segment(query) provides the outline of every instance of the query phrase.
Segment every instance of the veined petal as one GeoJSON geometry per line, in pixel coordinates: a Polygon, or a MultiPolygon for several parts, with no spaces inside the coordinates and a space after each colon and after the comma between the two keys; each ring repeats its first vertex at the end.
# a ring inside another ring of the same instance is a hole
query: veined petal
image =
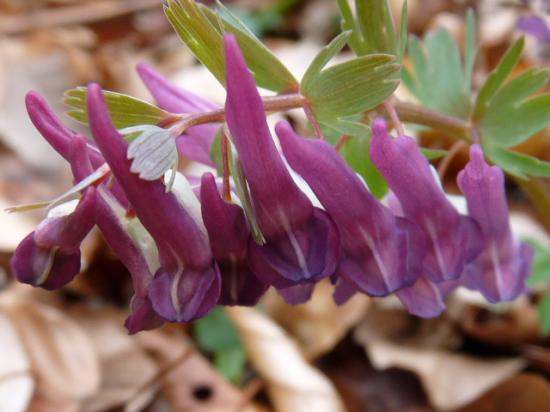
{"type": "Polygon", "coordinates": [[[424,271],[432,281],[439,282],[457,279],[461,274],[465,265],[476,257],[480,250],[479,231],[475,223],[469,218],[460,216],[448,200],[432,175],[429,164],[412,138],[405,136],[400,136],[394,139],[389,136],[385,120],[377,119],[373,124],[373,137],[371,147],[371,157],[374,163],[386,180],[399,201],[405,216],[423,229],[427,240],[427,252],[424,262],[424,271]]]}
{"type": "Polygon", "coordinates": [[[232,134],[232,140],[237,150],[250,190],[259,225],[266,238],[284,236],[307,221],[310,217],[313,209],[311,202],[293,181],[280,156],[270,134],[261,98],[257,90],[256,85],[237,43],[233,35],[225,35],[225,44],[227,79],[226,121],[232,134]]]}
{"type": "Polygon", "coordinates": [[[19,281],[52,290],[60,288],[67,284],[79,273],[81,261],[80,244],[95,224],[95,212],[96,194],[94,188],[88,188],[73,213],[52,216],[44,220],[39,227],[22,241],[17,248],[11,260],[11,268],[14,275],[19,281]]]}
{"type": "Polygon", "coordinates": [[[491,302],[516,299],[525,289],[526,278],[531,272],[533,253],[531,247],[514,239],[510,229],[508,208],[504,183],[504,173],[498,166],[489,166],[484,159],[483,152],[479,145],[473,145],[470,150],[470,161],[458,177],[458,183],[467,200],[469,214],[477,223],[482,231],[483,249],[480,255],[465,268],[464,282],[467,287],[477,289],[491,302]]]}
{"type": "Polygon", "coordinates": [[[375,296],[385,295],[402,287],[411,285],[420,274],[424,239],[419,229],[406,219],[396,219],[391,212],[373,197],[359,178],[332,147],[324,141],[302,138],[296,135],[287,123],[279,123],[276,128],[285,157],[293,169],[305,179],[339,229],[341,242],[344,253],[336,273],[347,282],[352,283],[360,290],[375,296]]]}
{"type": "Polygon", "coordinates": [[[88,89],[88,110],[91,129],[97,144],[117,180],[123,188],[136,214],[142,223],[155,240],[159,251],[161,265],[149,287],[149,297],[156,312],[168,321],[189,321],[205,314],[214,306],[220,294],[220,275],[211,253],[206,235],[201,229],[172,192],[166,193],[164,184],[160,181],[144,181],[130,171],[130,162],[126,157],[128,145],[112,124],[102,92],[98,85],[90,85],[88,89]]]}
{"type": "Polygon", "coordinates": [[[442,294],[437,285],[425,276],[421,276],[412,286],[397,291],[396,294],[406,308],[411,314],[424,318],[430,318],[439,316],[445,309],[445,305],[442,294]]]}
{"type": "Polygon", "coordinates": [[[222,280],[221,293],[219,303],[225,305],[231,305],[254,306],[265,292],[269,286],[258,279],[249,266],[247,248],[250,237],[250,231],[247,225],[243,210],[237,205],[225,202],[220,196],[214,176],[208,172],[202,176],[201,192],[202,214],[208,233],[212,250],[221,272],[222,280]]]}

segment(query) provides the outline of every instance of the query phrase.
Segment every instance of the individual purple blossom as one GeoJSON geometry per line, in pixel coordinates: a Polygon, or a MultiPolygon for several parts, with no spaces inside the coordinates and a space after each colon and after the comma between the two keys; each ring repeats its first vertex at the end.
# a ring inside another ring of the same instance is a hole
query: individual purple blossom
{"type": "Polygon", "coordinates": [[[464,169],[458,176],[458,183],[467,200],[469,214],[477,223],[481,229],[483,244],[482,252],[475,260],[466,266],[463,279],[463,283],[470,288],[479,290],[487,300],[493,303],[512,300],[516,298],[525,291],[526,280],[531,272],[534,253],[532,248],[528,245],[519,241],[512,235],[509,222],[509,212],[506,197],[503,170],[496,166],[489,166],[484,159],[482,148],[476,144],[470,148],[470,161],[464,169]]]}
{"type": "MultiPolygon", "coordinates": [[[[260,229],[266,240],[265,244],[260,246],[251,240],[249,250],[252,269],[264,282],[274,285],[278,289],[285,289],[299,284],[310,283],[333,274],[338,260],[338,233],[330,217],[323,211],[313,207],[312,203],[294,182],[279,153],[270,134],[263,108],[263,104],[254,81],[234,36],[225,35],[225,52],[227,73],[226,80],[227,93],[226,108],[226,120],[248,184],[255,213],[260,229]]],[[[308,299],[310,292],[307,288],[300,288],[303,294],[292,293],[292,303],[308,299]]]]}
{"type": "Polygon", "coordinates": [[[207,172],[202,178],[200,193],[202,216],[209,236],[210,244],[214,257],[220,269],[222,280],[221,292],[219,303],[225,305],[254,306],[265,292],[269,286],[260,281],[252,271],[248,261],[248,245],[251,235],[245,219],[244,213],[241,207],[235,204],[227,202],[220,196],[214,176],[207,172]]]}
{"type": "Polygon", "coordinates": [[[457,279],[461,275],[466,264],[472,261],[481,251],[481,242],[479,229],[472,219],[461,215],[448,200],[433,176],[428,162],[413,139],[406,136],[400,136],[394,139],[390,137],[384,120],[378,119],[373,122],[373,137],[371,145],[371,157],[373,162],[387,181],[392,191],[399,200],[405,217],[414,222],[423,229],[427,239],[427,250],[423,265],[423,271],[431,281],[438,283],[457,279]]]}
{"type": "Polygon", "coordinates": [[[80,201],[76,201],[63,204],[51,210],[49,215],[38,227],[22,241],[16,249],[11,261],[11,268],[15,277],[21,282],[51,290],[60,288],[70,282],[80,272],[81,262],[81,256],[80,247],[83,240],[95,224],[95,198],[96,194],[94,188],[88,188],[80,201]],[[76,208],[72,211],[65,210],[76,202],[76,208]]]}
{"type": "MultiPolygon", "coordinates": [[[[219,108],[212,103],[201,98],[188,91],[176,87],[167,81],[162,75],[146,64],[142,63],[137,66],[137,70],[143,82],[150,92],[159,106],[163,109],[173,113],[183,113],[188,114],[212,111],[219,108]]],[[[189,128],[184,134],[177,139],[178,151],[187,158],[210,166],[215,166],[210,155],[211,151],[211,147],[219,126],[215,124],[204,124],[189,128]]]]}
{"type": "MultiPolygon", "coordinates": [[[[150,236],[135,217],[128,217],[126,211],[128,203],[126,196],[117,182],[104,181],[98,182],[95,199],[95,221],[107,243],[128,269],[132,277],[135,293],[131,306],[131,314],[125,323],[130,333],[160,326],[163,322],[153,309],[148,296],[149,285],[158,266],[158,253],[150,236]],[[147,249],[142,245],[153,243],[147,249]]],[[[70,130],[63,125],[40,95],[31,91],[27,96],[26,101],[28,112],[35,126],[56,151],[69,162],[76,182],[82,181],[105,162],[101,153],[82,136],[70,130]]],[[[80,266],[80,259],[78,259],[78,269],[80,266]]],[[[62,287],[61,283],[55,287],[62,287]]]]}
{"type": "Polygon", "coordinates": [[[383,296],[407,286],[411,286],[420,275],[424,253],[424,237],[420,229],[407,219],[396,217],[390,211],[371,195],[364,183],[349,166],[333,147],[326,142],[316,139],[305,139],[295,134],[290,125],[282,121],[276,128],[284,155],[292,168],[303,177],[338,227],[343,254],[336,273],[340,278],[337,284],[335,298],[338,304],[350,297],[354,290],[359,290],[373,296],[383,296]]]}
{"type": "Polygon", "coordinates": [[[219,298],[220,290],[220,274],[211,254],[206,234],[172,192],[166,192],[165,185],[159,180],[146,182],[130,171],[130,162],[126,156],[128,144],[115,128],[110,118],[103,94],[99,86],[92,83],[88,88],[88,96],[87,107],[91,130],[97,145],[109,165],[114,176],[125,192],[133,209],[143,225],[154,239],[158,249],[161,266],[156,272],[153,280],[149,286],[149,297],[156,312],[168,321],[189,321],[204,315],[213,308],[219,298]]]}
{"type": "Polygon", "coordinates": [[[543,17],[535,15],[525,16],[520,19],[518,23],[518,28],[522,31],[534,37],[538,40],[544,42],[550,42],[550,28],[548,23],[543,17]]]}

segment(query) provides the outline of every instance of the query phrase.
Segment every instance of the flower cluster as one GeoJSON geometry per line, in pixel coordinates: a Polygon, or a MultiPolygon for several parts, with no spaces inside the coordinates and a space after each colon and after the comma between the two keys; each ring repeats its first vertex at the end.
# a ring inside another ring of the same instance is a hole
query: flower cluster
{"type": "MultiPolygon", "coordinates": [[[[407,136],[390,137],[384,120],[378,119],[372,125],[371,159],[389,184],[392,191],[385,204],[376,199],[365,184],[332,146],[322,140],[299,137],[286,121],[275,126],[281,149],[277,148],[269,130],[261,98],[235,38],[227,34],[225,41],[227,99],[225,105],[225,118],[235,157],[245,179],[256,224],[264,240],[260,242],[252,235],[249,220],[234,193],[231,200],[221,195],[222,189],[215,176],[206,172],[194,187],[186,176],[176,172],[173,184],[165,184],[163,179],[145,180],[132,171],[128,142],[112,123],[102,90],[94,83],[87,88],[87,111],[93,142],[63,126],[38,94],[29,93],[26,104],[32,121],[51,145],[70,163],[76,183],[83,181],[106,164],[110,171],[83,189],[80,198],[52,209],[43,223],[20,244],[12,260],[12,270],[19,281],[50,289],[59,288],[71,281],[80,269],[80,243],[95,225],[131,273],[135,290],[127,326],[132,333],[168,322],[190,321],[206,314],[215,305],[255,305],[271,285],[291,305],[308,301],[316,283],[328,277],[335,284],[335,302],[342,303],[358,292],[376,297],[395,293],[412,314],[436,317],[444,308],[443,297],[458,285],[479,290],[490,302],[515,299],[524,289],[534,256],[531,249],[511,236],[502,170],[488,165],[478,144],[471,147],[470,161],[457,180],[468,202],[469,216],[461,215],[450,203],[415,141],[407,136]]],[[[216,108],[212,104],[174,87],[145,65],[137,69],[158,103],[167,112],[194,113],[216,108]]],[[[187,130],[176,140],[180,154],[210,165],[210,146],[219,127],[210,123],[187,130]]]]}

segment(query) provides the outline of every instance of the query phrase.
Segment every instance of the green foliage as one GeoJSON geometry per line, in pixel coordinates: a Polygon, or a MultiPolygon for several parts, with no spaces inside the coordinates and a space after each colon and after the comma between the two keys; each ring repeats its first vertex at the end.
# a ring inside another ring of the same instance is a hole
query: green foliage
{"type": "Polygon", "coordinates": [[[550,93],[541,93],[550,80],[550,70],[529,69],[511,80],[507,81],[519,62],[524,45],[524,39],[520,38],[509,49],[489,76],[478,94],[473,113],[473,120],[478,126],[485,151],[489,158],[509,173],[523,179],[529,176],[550,177],[550,162],[546,162],[531,156],[506,149],[525,141],[550,124],[550,93]]]}
{"type": "Polygon", "coordinates": [[[220,373],[229,380],[237,384],[241,381],[243,375],[247,357],[245,349],[242,343],[238,332],[221,307],[216,307],[205,317],[196,321],[194,325],[196,338],[200,348],[205,351],[213,354],[215,366],[220,373]]]}
{"type": "MultiPolygon", "coordinates": [[[[533,239],[524,239],[525,242],[530,244],[534,249],[535,255],[532,273],[528,280],[528,286],[532,288],[539,286],[550,285],[550,248],[545,247],[537,241],[533,239]]],[[[550,316],[550,311],[548,315],[550,316]]]]}
{"type": "Polygon", "coordinates": [[[546,335],[550,335],[550,293],[547,293],[538,304],[538,313],[539,321],[542,333],[546,335]]]}
{"type": "Polygon", "coordinates": [[[348,164],[364,179],[373,195],[378,198],[384,197],[388,191],[388,184],[372,162],[370,158],[370,150],[371,134],[369,129],[368,133],[364,133],[357,135],[351,137],[342,148],[341,153],[348,164]]]}
{"type": "Polygon", "coordinates": [[[232,13],[220,3],[217,3],[223,12],[223,17],[204,6],[198,4],[191,0],[169,0],[165,8],[165,12],[170,22],[180,37],[184,41],[194,54],[211,72],[221,83],[225,84],[225,63],[223,43],[223,33],[227,31],[235,35],[250,69],[253,73],[258,86],[278,92],[298,89],[298,83],[286,68],[261,42],[244,24],[237,16],[232,13]]]}
{"type": "Polygon", "coordinates": [[[456,43],[447,30],[441,28],[434,32],[428,34],[423,41],[413,36],[409,44],[409,53],[412,64],[412,71],[405,69],[403,73],[403,82],[415,97],[425,106],[435,111],[465,119],[469,118],[472,107],[470,99],[472,70],[475,59],[475,35],[473,17],[469,17],[466,54],[464,66],[462,63],[459,49],[456,43]]]}
{"type": "MultiPolygon", "coordinates": [[[[112,120],[115,126],[120,129],[128,127],[147,124],[156,125],[171,114],[151,104],[136,98],[122,94],[108,91],[104,91],[105,97],[112,120]]],[[[68,90],[65,94],[64,102],[72,109],[66,113],[72,118],[84,124],[88,124],[87,107],[87,89],[83,87],[68,90]]]]}
{"type": "Polygon", "coordinates": [[[488,108],[491,100],[494,95],[511,73],[518,63],[524,46],[524,38],[522,37],[508,50],[499,63],[489,76],[478,94],[476,101],[474,113],[474,118],[478,118],[482,116],[488,108]]]}
{"type": "MultiPolygon", "coordinates": [[[[525,239],[524,241],[530,244],[535,249],[535,255],[532,274],[528,280],[528,286],[531,288],[546,287],[550,286],[550,249],[542,245],[537,241],[533,239],[525,239]]],[[[538,303],[538,313],[539,321],[542,333],[546,335],[550,335],[550,292],[547,292],[538,303]]]]}
{"type": "Polygon", "coordinates": [[[528,179],[528,176],[550,177],[550,162],[543,161],[535,157],[525,154],[493,146],[489,144],[484,144],[484,149],[485,153],[489,159],[503,168],[507,172],[522,179],[528,179]]]}
{"type": "Polygon", "coordinates": [[[353,32],[348,41],[350,46],[357,55],[361,56],[374,53],[385,53],[394,55],[401,61],[406,47],[407,29],[407,5],[404,0],[402,10],[399,36],[397,33],[394,23],[389,2],[386,0],[356,0],[355,4],[356,12],[355,18],[347,0],[338,0],[342,19],[342,30],[353,32]]]}
{"type": "MultiPolygon", "coordinates": [[[[322,51],[327,55],[316,58],[313,64],[317,66],[308,73],[305,84],[302,84],[301,91],[308,100],[318,120],[323,123],[336,120],[339,118],[359,114],[380,104],[393,93],[398,84],[400,67],[393,56],[385,54],[373,54],[361,57],[321,70],[319,68],[319,62],[325,61],[330,52],[337,47],[329,48],[322,51]]],[[[332,44],[342,41],[342,37],[338,37],[332,44]]]]}
{"type": "Polygon", "coordinates": [[[502,148],[506,148],[517,145],[528,139],[545,127],[550,124],[550,94],[543,94],[533,97],[532,94],[537,92],[544,88],[550,78],[550,71],[535,69],[530,69],[515,78],[497,90],[490,100],[489,105],[484,114],[479,121],[479,126],[484,140],[502,148]]]}

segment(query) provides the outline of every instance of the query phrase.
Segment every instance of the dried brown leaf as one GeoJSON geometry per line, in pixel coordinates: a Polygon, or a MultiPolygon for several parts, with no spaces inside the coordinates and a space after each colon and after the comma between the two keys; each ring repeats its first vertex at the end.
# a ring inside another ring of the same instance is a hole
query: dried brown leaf
{"type": "Polygon", "coordinates": [[[141,332],[137,337],[141,345],[156,358],[160,366],[160,371],[157,377],[151,384],[160,384],[162,397],[157,399],[154,405],[169,405],[168,410],[192,412],[239,412],[244,410],[246,401],[240,392],[217,373],[210,363],[198,352],[194,348],[188,339],[180,335],[170,335],[160,331],[141,332]]]}
{"type": "Polygon", "coordinates": [[[57,309],[36,302],[16,300],[7,303],[3,300],[3,305],[16,327],[29,356],[33,370],[37,378],[38,390],[47,397],[53,398],[82,399],[93,394],[98,389],[100,382],[100,371],[98,359],[93,346],[88,336],[80,326],[67,316],[57,309]]]}
{"type": "Polygon", "coordinates": [[[346,333],[362,319],[369,306],[370,301],[365,295],[357,294],[344,305],[339,306],[335,304],[332,296],[334,288],[329,282],[320,282],[316,287],[311,300],[304,304],[294,306],[286,304],[278,295],[272,294],[264,301],[268,314],[296,338],[302,350],[308,359],[313,359],[331,350],[344,337],[346,333]]]}
{"type": "Polygon", "coordinates": [[[339,412],[344,410],[343,404],[331,382],[320,372],[307,362],[296,345],[284,331],[284,330],[269,318],[255,309],[239,307],[225,309],[228,314],[238,328],[250,359],[255,368],[265,381],[272,401],[276,411],[285,412],[289,411],[298,412],[339,412]]]}
{"type": "Polygon", "coordinates": [[[34,391],[35,383],[30,371],[30,364],[17,331],[14,325],[10,319],[4,312],[0,310],[0,411],[21,412],[25,411],[34,391]]]}

